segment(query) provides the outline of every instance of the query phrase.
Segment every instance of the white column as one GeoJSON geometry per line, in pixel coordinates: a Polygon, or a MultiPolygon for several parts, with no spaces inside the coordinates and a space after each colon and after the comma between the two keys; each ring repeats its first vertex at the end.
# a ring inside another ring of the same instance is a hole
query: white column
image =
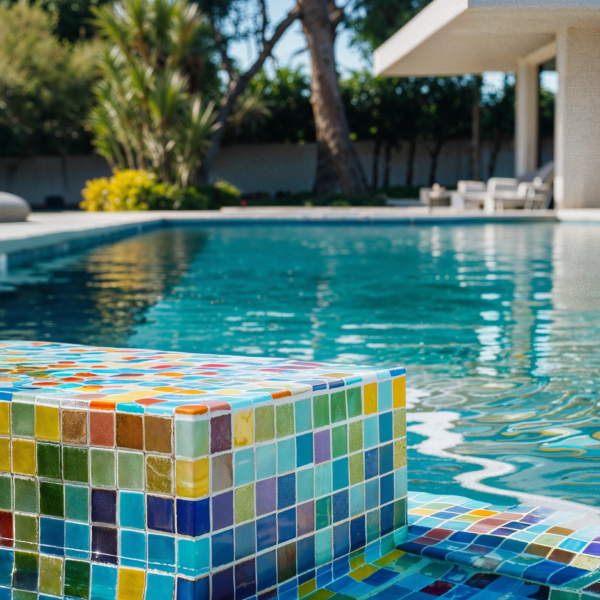
{"type": "Polygon", "coordinates": [[[555,144],[555,200],[559,208],[600,208],[600,29],[567,28],[557,34],[557,70],[559,74],[559,88],[556,99],[555,144]]]}
{"type": "Polygon", "coordinates": [[[518,65],[516,81],[516,112],[515,135],[515,177],[529,171],[536,169],[538,165],[539,88],[539,70],[537,65],[522,61],[518,65]]]}

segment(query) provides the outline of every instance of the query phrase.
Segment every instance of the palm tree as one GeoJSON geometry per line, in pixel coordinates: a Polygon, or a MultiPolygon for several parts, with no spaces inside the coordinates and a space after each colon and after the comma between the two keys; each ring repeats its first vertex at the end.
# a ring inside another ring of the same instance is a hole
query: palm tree
{"type": "Polygon", "coordinates": [[[111,165],[121,168],[152,169],[164,184],[190,185],[208,150],[214,121],[214,103],[203,104],[199,95],[190,92],[188,77],[184,74],[183,66],[204,19],[196,5],[182,0],[123,0],[117,5],[106,5],[93,9],[96,26],[107,41],[109,49],[102,54],[101,65],[104,77],[95,88],[97,103],[89,118],[89,125],[95,135],[95,144],[99,153],[105,156],[111,165]]]}

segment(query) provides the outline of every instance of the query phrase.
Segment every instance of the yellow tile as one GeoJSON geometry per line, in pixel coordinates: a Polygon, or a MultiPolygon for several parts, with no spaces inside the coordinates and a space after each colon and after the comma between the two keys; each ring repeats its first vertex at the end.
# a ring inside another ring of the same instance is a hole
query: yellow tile
{"type": "Polygon", "coordinates": [[[0,402],[0,434],[10,435],[10,404],[7,402],[0,402]]]}
{"type": "Polygon", "coordinates": [[[307,595],[315,591],[316,589],[316,579],[312,579],[298,586],[298,594],[300,598],[302,598],[307,595]]]}
{"type": "Polygon", "coordinates": [[[0,438],[0,471],[11,472],[10,453],[10,438],[0,438]]]}
{"type": "Polygon", "coordinates": [[[435,513],[440,511],[427,509],[417,508],[407,511],[412,515],[427,516],[435,513]]]}
{"type": "Polygon", "coordinates": [[[35,408],[35,436],[39,439],[54,441],[60,441],[60,413],[58,408],[52,406],[36,405],[35,408]]]}
{"type": "Polygon", "coordinates": [[[62,596],[62,570],[63,560],[60,558],[44,555],[40,555],[39,572],[39,592],[45,594],[50,594],[56,596],[62,596]]]}
{"type": "Polygon", "coordinates": [[[376,413],[378,409],[378,398],[377,383],[371,383],[364,386],[364,403],[365,415],[376,413]]]}
{"type": "Polygon", "coordinates": [[[380,567],[384,567],[398,559],[403,556],[406,552],[395,550],[375,561],[374,564],[380,567]]]}
{"type": "Polygon", "coordinates": [[[406,406],[406,377],[402,376],[393,380],[393,408],[402,408],[406,406]]]}
{"type": "Polygon", "coordinates": [[[398,469],[407,465],[407,457],[406,438],[394,442],[394,469],[398,469]]]}
{"type": "Polygon", "coordinates": [[[123,568],[119,570],[117,600],[143,600],[145,580],[145,571],[132,569],[123,568]]]}
{"type": "Polygon", "coordinates": [[[253,428],[252,409],[236,412],[234,415],[234,443],[235,447],[245,446],[253,443],[253,428]]]}
{"type": "Polygon", "coordinates": [[[493,511],[481,509],[471,511],[467,514],[482,517],[486,517],[496,515],[498,514],[498,511],[493,511]]]}
{"type": "Polygon", "coordinates": [[[358,568],[365,564],[364,550],[362,553],[357,556],[350,558],[350,570],[353,571],[358,568]]]}
{"type": "Polygon", "coordinates": [[[600,564],[600,558],[582,555],[578,555],[574,562],[573,561],[572,566],[590,571],[595,571],[600,564]]]}
{"type": "Polygon", "coordinates": [[[35,454],[36,445],[34,441],[21,439],[12,439],[12,472],[17,473],[35,476],[36,474],[36,452],[35,454]]]}
{"type": "Polygon", "coordinates": [[[335,592],[328,590],[324,588],[320,588],[312,594],[305,599],[308,600],[327,600],[336,594],[335,592]]]}
{"type": "Polygon", "coordinates": [[[367,564],[349,573],[350,576],[357,581],[361,581],[365,579],[371,575],[379,569],[371,564],[367,564]]]}
{"type": "Polygon", "coordinates": [[[177,495],[188,498],[197,498],[208,495],[209,489],[209,458],[202,458],[194,461],[176,460],[176,491],[177,495]]]}

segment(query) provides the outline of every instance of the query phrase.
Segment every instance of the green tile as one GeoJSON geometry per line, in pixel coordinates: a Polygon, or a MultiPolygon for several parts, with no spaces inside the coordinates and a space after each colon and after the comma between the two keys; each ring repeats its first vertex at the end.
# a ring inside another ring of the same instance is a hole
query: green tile
{"type": "MultiPolygon", "coordinates": [[[[37,593],[20,590],[13,590],[12,600],[37,600],[37,593]]],[[[35,576],[37,579],[37,572],[35,576]]]]}
{"type": "Polygon", "coordinates": [[[91,455],[91,484],[94,486],[107,486],[114,487],[115,483],[115,460],[114,451],[93,448],[90,453],[91,455]]]}
{"type": "MultiPolygon", "coordinates": [[[[38,577],[38,554],[20,551],[16,551],[14,555],[14,561],[13,584],[14,588],[20,588],[37,589],[38,577]]],[[[16,597],[13,592],[13,599],[16,597]]]]}
{"type": "Polygon", "coordinates": [[[236,488],[234,492],[235,510],[235,520],[236,524],[244,522],[254,518],[254,483],[243,487],[236,488]]]}
{"type": "Polygon", "coordinates": [[[331,422],[334,423],[347,420],[346,407],[346,396],[345,391],[339,391],[331,394],[331,422]]]}
{"type": "Polygon", "coordinates": [[[89,489],[83,486],[65,485],[65,515],[66,519],[84,522],[89,522],[89,489]]]}
{"type": "Polygon", "coordinates": [[[347,434],[347,425],[343,425],[331,429],[332,435],[332,454],[333,458],[337,458],[345,455],[348,453],[347,434]]]}
{"type": "Polygon", "coordinates": [[[38,535],[38,517],[19,514],[15,514],[14,519],[16,549],[23,550],[37,551],[38,535]]]}
{"type": "Polygon", "coordinates": [[[63,478],[67,481],[77,481],[87,483],[88,481],[88,452],[86,448],[79,448],[64,446],[63,449],[63,478]]]}
{"type": "Polygon", "coordinates": [[[35,420],[34,404],[30,403],[11,402],[11,431],[14,436],[34,437],[35,433],[34,418],[35,420]]]}
{"type": "Polygon", "coordinates": [[[358,453],[350,456],[349,459],[350,481],[350,486],[354,485],[363,481],[364,477],[364,471],[363,452],[358,453]]]}
{"type": "Polygon", "coordinates": [[[38,513],[38,494],[36,480],[14,478],[15,510],[25,512],[34,513],[38,513]]]}
{"type": "Polygon", "coordinates": [[[60,448],[59,444],[51,444],[41,443],[37,442],[37,462],[38,476],[48,478],[57,479],[61,479],[60,448]]]}
{"type": "Polygon", "coordinates": [[[86,600],[89,596],[90,566],[89,562],[65,560],[65,569],[64,594],[69,597],[82,599],[86,600]]]}
{"type": "Polygon", "coordinates": [[[393,422],[393,434],[395,439],[397,439],[406,436],[406,413],[405,409],[398,409],[394,411],[393,422]]]}
{"type": "Polygon", "coordinates": [[[49,516],[64,517],[64,488],[63,484],[40,481],[40,514],[49,516]]]}
{"type": "Polygon", "coordinates": [[[367,542],[370,543],[374,541],[380,537],[379,524],[379,511],[377,509],[367,513],[367,542]]]}
{"type": "Polygon", "coordinates": [[[313,402],[314,424],[315,429],[326,426],[330,425],[329,410],[329,399],[328,395],[322,395],[313,398],[313,402]]]}
{"type": "Polygon", "coordinates": [[[194,459],[208,455],[208,420],[189,420],[177,418],[175,424],[176,455],[185,458],[194,459]]]}
{"type": "Polygon", "coordinates": [[[362,421],[356,421],[349,424],[349,452],[352,453],[357,451],[363,449],[363,436],[362,421]]]}
{"type": "Polygon", "coordinates": [[[312,429],[311,403],[310,399],[306,399],[294,403],[296,433],[301,433],[312,429]]]}
{"type": "Polygon", "coordinates": [[[331,525],[332,515],[331,496],[327,496],[316,501],[316,508],[315,506],[316,513],[315,518],[316,530],[318,530],[331,525]]]}
{"type": "Polygon", "coordinates": [[[294,425],[293,404],[285,404],[276,407],[276,421],[277,437],[279,438],[289,436],[294,434],[294,425]]]}
{"type": "Polygon", "coordinates": [[[275,438],[274,417],[274,406],[272,405],[255,408],[255,442],[261,442],[270,440],[275,438]]]}
{"type": "Polygon", "coordinates": [[[118,451],[118,487],[123,489],[144,490],[144,454],[124,451],[118,451]]]}
{"type": "Polygon", "coordinates": [[[348,414],[349,418],[357,417],[362,415],[362,387],[355,387],[347,390],[347,396],[348,414]]]}
{"type": "Polygon", "coordinates": [[[9,476],[0,476],[0,509],[5,510],[12,510],[12,478],[9,476]]]}

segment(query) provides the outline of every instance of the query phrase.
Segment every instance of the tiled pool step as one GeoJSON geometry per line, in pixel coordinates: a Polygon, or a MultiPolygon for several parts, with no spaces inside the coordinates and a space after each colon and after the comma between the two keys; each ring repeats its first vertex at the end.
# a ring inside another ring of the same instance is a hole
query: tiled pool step
{"type": "Polygon", "coordinates": [[[436,496],[424,493],[411,493],[409,497],[409,537],[398,549],[420,556],[439,560],[493,574],[518,578],[528,582],[560,589],[562,593],[573,592],[600,593],[600,526],[593,526],[577,530],[562,526],[574,520],[577,515],[547,508],[517,506],[495,506],[457,496],[436,496]]]}

